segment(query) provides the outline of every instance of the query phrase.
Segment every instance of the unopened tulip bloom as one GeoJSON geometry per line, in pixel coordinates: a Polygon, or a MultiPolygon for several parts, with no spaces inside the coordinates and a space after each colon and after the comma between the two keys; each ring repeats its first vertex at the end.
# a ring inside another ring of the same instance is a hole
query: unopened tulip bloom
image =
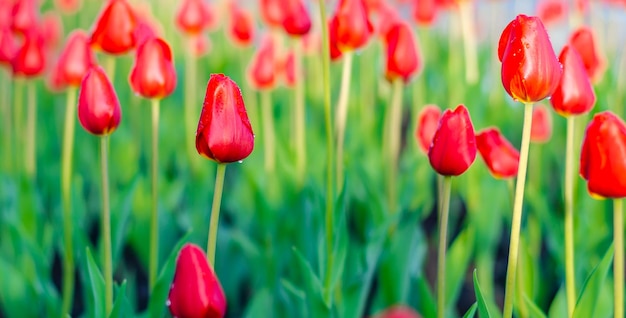
{"type": "Polygon", "coordinates": [[[501,76],[504,88],[511,97],[524,103],[534,103],[552,95],[559,83],[562,71],[542,22],[536,17],[530,17],[523,15],[519,15],[506,26],[499,40],[498,53],[499,59],[502,63],[501,76]]]}
{"type": "Polygon", "coordinates": [[[33,29],[26,32],[24,40],[21,47],[16,52],[13,58],[12,63],[13,74],[16,76],[33,77],[41,74],[45,70],[46,62],[46,56],[45,52],[44,41],[37,29],[33,29]]]}
{"type": "Polygon", "coordinates": [[[546,106],[542,104],[538,104],[533,108],[531,134],[530,140],[534,143],[544,143],[550,140],[552,132],[552,116],[550,110],[546,106]]]}
{"type": "Polygon", "coordinates": [[[358,49],[362,47],[367,43],[373,32],[373,26],[369,20],[368,15],[362,0],[339,0],[338,9],[334,16],[337,24],[336,26],[337,46],[343,52],[358,49]]]}
{"type": "Polygon", "coordinates": [[[566,45],[562,50],[559,56],[559,59],[563,66],[563,73],[556,90],[551,96],[550,101],[556,112],[563,116],[567,116],[584,114],[590,111],[595,104],[596,98],[593,88],[584,66],[583,62],[576,50],[571,45],[566,45]]]}
{"type": "Polygon", "coordinates": [[[146,98],[162,98],[171,94],[176,86],[176,73],[173,63],[171,50],[168,44],[163,40],[159,38],[153,38],[146,41],[139,47],[134,64],[131,71],[130,82],[132,88],[134,92],[146,98]]]}
{"type": "Polygon", "coordinates": [[[259,5],[260,13],[263,20],[269,27],[273,28],[277,28],[281,27],[283,22],[285,18],[285,13],[284,0],[260,0],[259,5]]]}
{"type": "Polygon", "coordinates": [[[284,16],[283,17],[282,26],[286,33],[292,36],[302,36],[307,34],[311,29],[311,20],[305,4],[302,0],[282,0],[284,1],[283,5],[285,8],[284,16]]]}
{"type": "Polygon", "coordinates": [[[392,81],[397,78],[401,78],[404,82],[408,82],[411,78],[421,70],[422,65],[420,56],[417,45],[415,41],[415,37],[410,26],[405,22],[401,21],[391,26],[385,38],[386,48],[386,66],[385,75],[388,80],[392,81]]]}
{"type": "Polygon", "coordinates": [[[436,172],[444,176],[457,176],[463,174],[471,165],[474,161],[476,156],[476,141],[473,126],[467,109],[464,105],[460,105],[453,111],[448,109],[443,113],[429,149],[428,155],[430,164],[436,172]]]}
{"type": "Polygon", "coordinates": [[[72,14],[78,11],[82,5],[82,0],[55,0],[54,3],[56,8],[58,9],[65,14],[72,14]]]}
{"type": "Polygon", "coordinates": [[[255,32],[254,21],[251,13],[238,5],[237,2],[231,2],[229,6],[229,11],[230,15],[228,33],[235,44],[243,47],[251,45],[255,32]]]}
{"type": "Polygon", "coordinates": [[[427,153],[431,145],[433,137],[437,129],[441,115],[441,111],[437,105],[427,105],[423,107],[418,116],[417,122],[416,137],[421,150],[425,153],[427,153]]]}
{"type": "Polygon", "coordinates": [[[556,24],[560,22],[565,20],[568,14],[568,8],[566,0],[542,0],[537,3],[537,15],[541,20],[541,21],[547,25],[556,24]]]}
{"type": "Polygon", "coordinates": [[[587,127],[583,141],[580,162],[580,174],[587,182],[588,191],[593,195],[608,198],[621,198],[626,197],[626,126],[623,120],[610,111],[605,111],[595,115],[587,127]]]}
{"type": "Polygon", "coordinates": [[[263,39],[259,49],[255,53],[252,57],[248,70],[248,78],[253,87],[257,89],[272,89],[275,85],[275,74],[277,70],[276,50],[273,38],[269,36],[265,36],[263,39]]]}
{"type": "Polygon", "coordinates": [[[56,65],[56,74],[60,85],[65,86],[67,85],[75,87],[80,86],[83,78],[91,67],[91,66],[95,64],[95,58],[90,46],[88,34],[82,30],[73,30],[69,35],[65,45],[62,50],[56,65]]]}
{"type": "Polygon", "coordinates": [[[134,12],[129,3],[125,0],[111,0],[108,1],[97,19],[91,32],[91,43],[94,49],[103,51],[109,54],[123,54],[135,48],[136,44],[135,34],[135,30],[137,23],[137,19],[134,12]]]}
{"type": "Polygon", "coordinates": [[[436,18],[438,9],[437,0],[419,0],[414,2],[415,8],[414,6],[413,16],[419,26],[431,26],[434,22],[436,18]]]}
{"type": "Polygon", "coordinates": [[[293,87],[298,79],[295,72],[295,63],[294,65],[295,59],[294,52],[291,50],[285,54],[280,64],[279,70],[282,75],[283,80],[284,84],[288,87],[293,87]]]}
{"type": "Polygon", "coordinates": [[[85,130],[92,134],[100,136],[108,135],[117,129],[121,118],[121,107],[116,93],[110,81],[104,71],[100,66],[92,66],[83,79],[81,84],[78,101],[78,117],[81,124],[85,130]]]}
{"type": "Polygon", "coordinates": [[[212,74],[208,83],[204,102],[196,134],[196,148],[199,154],[218,163],[229,163],[243,160],[252,152],[254,145],[254,135],[247,114],[240,90],[236,83],[223,74],[212,74]]]}
{"type": "Polygon", "coordinates": [[[401,305],[395,305],[388,308],[374,315],[373,318],[421,318],[421,315],[411,308],[407,306],[401,305]]]}
{"type": "Polygon", "coordinates": [[[224,316],[226,312],[227,302],[224,292],[218,278],[213,269],[209,264],[203,250],[199,247],[193,244],[187,243],[180,251],[176,263],[174,278],[170,289],[167,303],[169,310],[173,317],[184,318],[220,318],[224,316]]]}
{"type": "Polygon", "coordinates": [[[582,26],[574,31],[569,38],[569,43],[577,50],[581,57],[586,70],[589,77],[590,77],[594,83],[601,79],[606,67],[605,59],[600,50],[597,41],[594,31],[587,26],[582,26]]]}
{"type": "Polygon", "coordinates": [[[21,0],[17,1],[14,1],[13,4],[11,16],[11,27],[14,32],[20,34],[24,34],[37,27],[39,18],[38,4],[36,0],[21,0]]]}
{"type": "Polygon", "coordinates": [[[207,3],[203,0],[181,0],[176,16],[176,26],[180,30],[188,35],[197,35],[214,23],[215,18],[213,13],[207,3]]]}
{"type": "Polygon", "coordinates": [[[498,128],[488,128],[483,130],[476,135],[476,142],[478,150],[485,163],[493,176],[498,179],[504,179],[516,177],[519,163],[519,152],[501,133],[498,128]]]}
{"type": "Polygon", "coordinates": [[[329,20],[328,30],[329,52],[331,61],[336,61],[342,56],[342,52],[339,48],[338,44],[338,40],[337,29],[338,21],[336,17],[334,17],[329,20]]]}
{"type": "Polygon", "coordinates": [[[377,15],[377,21],[374,27],[376,33],[384,40],[387,35],[391,29],[393,27],[400,23],[406,23],[402,18],[396,8],[386,2],[381,2],[378,7],[376,11],[377,15]]]}
{"type": "Polygon", "coordinates": [[[14,56],[18,49],[17,45],[16,40],[12,31],[7,27],[0,27],[0,64],[5,64],[11,66],[14,56]]]}
{"type": "Polygon", "coordinates": [[[43,36],[45,45],[49,48],[56,48],[61,40],[64,34],[62,21],[60,17],[57,13],[53,11],[49,11],[41,16],[39,24],[40,32],[43,36]]]}

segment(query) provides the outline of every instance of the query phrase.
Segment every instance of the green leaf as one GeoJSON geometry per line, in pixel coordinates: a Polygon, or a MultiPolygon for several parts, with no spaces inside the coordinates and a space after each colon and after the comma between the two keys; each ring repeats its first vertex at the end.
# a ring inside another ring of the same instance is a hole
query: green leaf
{"type": "Polygon", "coordinates": [[[297,248],[293,247],[292,249],[296,258],[296,262],[298,266],[298,270],[304,282],[305,290],[307,296],[306,298],[308,302],[309,310],[311,316],[316,317],[328,316],[330,308],[330,305],[324,301],[323,294],[323,288],[318,276],[316,276],[310,264],[299,251],[297,248]]]}
{"type": "Polygon", "coordinates": [[[112,210],[111,218],[112,240],[112,246],[113,264],[117,264],[120,253],[126,237],[126,225],[130,215],[131,209],[139,178],[135,178],[134,180],[124,193],[125,193],[123,199],[116,204],[112,210]]]}
{"type": "Polygon", "coordinates": [[[436,301],[429,287],[428,283],[423,276],[417,278],[417,286],[419,295],[418,300],[418,311],[426,318],[432,318],[436,317],[437,309],[436,301]]]}
{"type": "Polygon", "coordinates": [[[269,292],[269,290],[265,288],[256,293],[246,310],[244,317],[249,318],[257,318],[272,317],[274,316],[273,303],[273,294],[269,292]]]}
{"type": "Polygon", "coordinates": [[[477,275],[477,271],[478,270],[474,269],[473,274],[473,280],[476,297],[479,315],[480,318],[486,318],[491,317],[491,316],[488,309],[487,303],[484,296],[479,284],[477,275]]]}
{"type": "Polygon", "coordinates": [[[528,307],[530,311],[530,315],[531,317],[542,318],[547,318],[546,314],[525,294],[523,296],[524,301],[528,307]]]}
{"type": "Polygon", "coordinates": [[[476,302],[475,301],[472,305],[463,316],[463,318],[472,318],[475,316],[477,309],[478,306],[476,302]]]}
{"type": "Polygon", "coordinates": [[[86,248],[86,258],[88,273],[90,281],[92,296],[93,303],[94,307],[93,308],[92,317],[99,318],[105,317],[104,297],[105,293],[104,279],[94,259],[93,258],[89,248],[86,248]]]}
{"type": "Polygon", "coordinates": [[[472,227],[468,227],[461,232],[452,244],[447,253],[446,274],[446,306],[448,307],[455,303],[461,289],[466,271],[473,253],[474,241],[474,231],[472,227]]]}
{"type": "Polygon", "coordinates": [[[563,285],[559,290],[552,301],[548,313],[548,317],[553,318],[559,318],[567,316],[567,306],[566,299],[565,286],[563,285]]]}
{"type": "Polygon", "coordinates": [[[599,264],[598,264],[590,274],[583,285],[574,312],[573,317],[578,318],[595,317],[595,309],[600,295],[612,262],[614,249],[613,245],[612,243],[599,264]]]}
{"type": "Polygon", "coordinates": [[[116,297],[112,311],[109,317],[112,318],[120,318],[125,317],[132,316],[132,308],[127,297],[126,292],[127,282],[125,279],[116,291],[116,297]]]}

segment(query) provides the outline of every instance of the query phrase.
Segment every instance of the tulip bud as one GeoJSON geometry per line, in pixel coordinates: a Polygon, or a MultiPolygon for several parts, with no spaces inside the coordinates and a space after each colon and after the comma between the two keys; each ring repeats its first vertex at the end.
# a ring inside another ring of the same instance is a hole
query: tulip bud
{"type": "Polygon", "coordinates": [[[38,5],[35,0],[21,0],[13,2],[11,21],[11,27],[14,32],[20,34],[26,34],[31,30],[37,27],[38,23],[39,17],[38,5]]]}
{"type": "Polygon", "coordinates": [[[413,16],[419,26],[431,26],[434,24],[437,14],[438,9],[436,0],[419,0],[414,2],[415,6],[413,16]]]}
{"type": "Polygon", "coordinates": [[[56,71],[59,82],[62,86],[68,85],[78,87],[81,83],[88,70],[95,64],[95,58],[89,44],[89,39],[87,33],[81,30],[75,30],[69,35],[65,45],[62,50],[56,65],[56,71]]]}
{"type": "Polygon", "coordinates": [[[215,23],[215,17],[207,3],[203,0],[182,0],[176,15],[176,25],[180,30],[188,35],[197,35],[203,31],[206,28],[215,23]]]}
{"type": "Polygon", "coordinates": [[[259,6],[261,17],[266,24],[270,27],[275,28],[281,27],[285,17],[285,12],[283,0],[260,0],[259,6]]]}
{"type": "Polygon", "coordinates": [[[229,24],[228,33],[235,44],[244,47],[249,46],[252,42],[253,37],[254,39],[254,21],[251,13],[238,6],[236,2],[231,2],[230,7],[230,19],[229,24]]]}
{"type": "Polygon", "coordinates": [[[476,142],[478,150],[485,163],[493,176],[497,179],[501,179],[512,178],[516,176],[518,168],[520,155],[518,150],[504,137],[498,129],[494,127],[485,129],[476,135],[476,142]]]}
{"type": "Polygon", "coordinates": [[[373,318],[421,318],[421,315],[411,308],[404,305],[395,305],[388,308],[374,315],[373,318]]]}
{"type": "Polygon", "coordinates": [[[247,114],[240,90],[236,83],[223,74],[212,74],[208,83],[204,102],[196,134],[196,147],[199,154],[218,163],[227,163],[244,160],[252,152],[254,145],[254,135],[247,114]]]}
{"type": "Polygon", "coordinates": [[[173,317],[186,318],[223,317],[226,312],[227,301],[223,290],[218,278],[209,264],[203,250],[196,245],[187,243],[180,251],[176,263],[176,267],[173,281],[171,285],[167,302],[169,310],[173,317]]]}
{"type": "Polygon", "coordinates": [[[428,155],[430,164],[437,173],[446,176],[458,176],[465,172],[471,165],[474,161],[476,156],[476,141],[473,126],[467,109],[464,105],[460,105],[453,111],[448,109],[443,113],[429,149],[428,155]]]}
{"type": "Polygon", "coordinates": [[[288,87],[292,87],[295,86],[297,80],[295,70],[295,56],[293,50],[289,50],[285,55],[280,63],[279,68],[279,72],[282,76],[284,84],[288,87]]]}
{"type": "Polygon", "coordinates": [[[559,83],[562,71],[561,66],[556,57],[548,36],[542,23],[538,18],[518,15],[516,19],[509,23],[500,37],[498,49],[498,58],[502,62],[501,77],[504,88],[511,97],[524,103],[535,103],[553,94],[559,83]]]}
{"type": "Polygon", "coordinates": [[[562,50],[559,59],[563,66],[563,73],[556,90],[551,96],[550,101],[556,112],[563,116],[578,115],[589,112],[594,106],[596,99],[594,91],[581,59],[579,55],[575,49],[567,44],[562,50]]]}
{"type": "Polygon", "coordinates": [[[288,0],[282,5],[285,6],[285,11],[282,23],[282,26],[286,33],[293,36],[302,36],[308,33],[311,29],[311,20],[308,12],[304,3],[300,0],[288,0]]]}
{"type": "Polygon", "coordinates": [[[171,50],[168,44],[163,40],[159,38],[151,38],[143,43],[137,51],[136,58],[129,77],[130,84],[134,92],[146,98],[156,98],[160,99],[171,94],[175,88],[177,79],[175,69],[173,63],[171,50]]]}
{"type": "Polygon", "coordinates": [[[369,19],[364,5],[362,0],[340,0],[338,9],[334,17],[337,23],[336,27],[337,43],[338,48],[343,52],[358,49],[362,47],[367,43],[373,32],[373,27],[369,19]]]}
{"type": "Polygon", "coordinates": [[[13,72],[14,76],[33,77],[39,75],[44,71],[46,63],[46,57],[43,38],[39,33],[37,29],[33,29],[26,32],[22,46],[18,49],[13,58],[12,63],[13,72]]]}
{"type": "Polygon", "coordinates": [[[338,37],[337,30],[338,22],[335,16],[329,20],[328,30],[329,52],[331,61],[335,61],[339,59],[342,55],[342,53],[338,45],[338,37]]]}
{"type": "Polygon", "coordinates": [[[375,31],[384,41],[392,27],[396,26],[396,24],[402,23],[406,23],[401,17],[397,10],[391,5],[386,2],[381,2],[378,6],[377,12],[378,18],[374,27],[375,31]]]}
{"type": "Polygon", "coordinates": [[[58,9],[65,14],[73,14],[77,12],[79,10],[82,5],[82,0],[55,0],[54,3],[56,8],[58,9]]]}
{"type": "Polygon", "coordinates": [[[56,48],[58,45],[64,34],[62,21],[59,15],[55,11],[51,11],[42,15],[39,25],[40,32],[43,37],[45,45],[49,48],[56,48]]]}
{"type": "Polygon", "coordinates": [[[547,25],[556,24],[565,20],[568,15],[568,8],[566,0],[542,0],[537,3],[537,15],[541,21],[547,25]]]}
{"type": "Polygon", "coordinates": [[[550,110],[546,106],[542,104],[537,104],[533,109],[532,119],[531,134],[530,140],[534,143],[543,143],[547,142],[551,138],[552,130],[552,116],[550,110]]]}
{"type": "Polygon", "coordinates": [[[386,46],[386,78],[391,81],[400,78],[405,82],[409,81],[411,77],[420,71],[422,65],[414,35],[411,28],[407,23],[402,21],[395,24],[391,27],[385,38],[386,46]]]}
{"type": "Polygon", "coordinates": [[[148,40],[159,37],[158,33],[152,24],[146,20],[141,19],[143,20],[139,20],[134,33],[136,45],[139,48],[148,40]]]}
{"type": "Polygon", "coordinates": [[[0,64],[12,65],[13,59],[18,49],[17,45],[16,40],[12,31],[7,27],[0,27],[0,64]]]}
{"type": "Polygon", "coordinates": [[[437,105],[427,105],[423,107],[418,116],[417,122],[416,137],[421,150],[427,154],[432,142],[433,137],[437,129],[441,115],[441,111],[437,105]]]}
{"type": "Polygon", "coordinates": [[[601,79],[606,68],[606,63],[597,43],[596,36],[592,29],[586,26],[582,26],[570,35],[569,42],[576,50],[580,55],[588,75],[594,83],[601,79]]]}
{"type": "Polygon", "coordinates": [[[109,0],[106,4],[95,23],[91,33],[91,43],[94,49],[103,51],[110,54],[123,54],[131,50],[136,46],[135,31],[137,20],[133,10],[126,0],[109,0]]]}
{"type": "Polygon", "coordinates": [[[618,117],[610,111],[605,111],[595,115],[587,127],[583,141],[580,162],[580,174],[587,182],[588,190],[592,196],[597,196],[609,198],[621,198],[626,197],[626,156],[626,125],[623,120],[618,117]]]}
{"type": "Polygon", "coordinates": [[[85,130],[92,134],[100,136],[108,135],[117,129],[121,118],[121,107],[116,93],[110,81],[104,71],[100,66],[92,66],[83,79],[81,85],[78,100],[78,117],[81,124],[85,130]]]}
{"type": "Polygon", "coordinates": [[[255,53],[251,60],[248,70],[248,78],[250,82],[255,89],[272,89],[275,85],[275,74],[277,70],[277,64],[275,55],[276,53],[275,44],[272,37],[266,35],[263,39],[259,49],[255,53]]]}

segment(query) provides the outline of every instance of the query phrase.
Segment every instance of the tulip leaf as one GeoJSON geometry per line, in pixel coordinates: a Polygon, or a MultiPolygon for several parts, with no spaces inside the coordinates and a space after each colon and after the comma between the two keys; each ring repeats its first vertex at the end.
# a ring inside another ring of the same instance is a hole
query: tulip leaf
{"type": "Polygon", "coordinates": [[[436,307],[436,301],[429,287],[428,283],[423,276],[417,278],[417,286],[419,295],[418,300],[418,311],[426,318],[432,318],[436,317],[437,310],[436,307]]]}
{"type": "Polygon", "coordinates": [[[477,275],[477,271],[478,270],[474,269],[473,274],[473,279],[474,287],[477,303],[479,315],[480,318],[487,318],[491,317],[491,316],[488,309],[487,303],[484,296],[479,284],[477,275]]]}
{"type": "Polygon", "coordinates": [[[104,279],[91,253],[89,248],[86,248],[86,256],[87,268],[90,281],[91,289],[92,293],[93,307],[92,317],[99,318],[104,318],[106,314],[105,313],[104,301],[105,291],[104,279]]]}
{"type": "Polygon", "coordinates": [[[468,265],[473,253],[474,241],[474,231],[472,227],[468,227],[461,232],[454,241],[449,249],[447,254],[446,273],[446,305],[448,307],[454,303],[458,297],[468,265]]]}
{"type": "Polygon", "coordinates": [[[595,317],[595,312],[596,306],[609,271],[610,266],[612,263],[614,248],[612,244],[611,244],[601,261],[592,271],[583,285],[574,312],[573,317],[576,318],[595,317]]]}
{"type": "Polygon", "coordinates": [[[475,317],[475,316],[478,306],[477,302],[474,302],[463,316],[463,318],[471,318],[475,317]]]}
{"type": "Polygon", "coordinates": [[[327,316],[331,306],[325,302],[323,295],[323,288],[318,276],[316,276],[310,264],[295,246],[292,249],[296,258],[296,262],[298,265],[298,271],[303,279],[305,288],[307,303],[309,307],[309,311],[313,317],[318,317],[327,316]]]}
{"type": "Polygon", "coordinates": [[[567,317],[567,306],[566,299],[565,286],[563,285],[559,290],[552,301],[548,313],[548,317],[553,318],[567,317]]]}
{"type": "Polygon", "coordinates": [[[269,290],[265,288],[257,292],[251,301],[246,310],[244,317],[249,318],[253,318],[274,317],[275,315],[272,305],[273,303],[273,295],[269,290]]]}
{"type": "Polygon", "coordinates": [[[111,217],[112,250],[113,260],[113,265],[118,262],[120,252],[127,236],[126,227],[130,214],[132,204],[137,187],[138,182],[138,178],[135,178],[134,180],[125,192],[123,199],[116,204],[112,210],[111,217]]]}
{"type": "Polygon", "coordinates": [[[533,300],[529,298],[525,293],[523,296],[524,301],[526,304],[529,311],[531,317],[542,318],[547,318],[546,314],[533,302],[533,300]]]}
{"type": "Polygon", "coordinates": [[[35,317],[40,316],[37,307],[30,304],[28,300],[36,298],[35,294],[30,285],[21,268],[7,260],[6,261],[3,255],[0,259],[0,272],[2,277],[0,280],[0,303],[3,313],[10,317],[35,317]]]}
{"type": "Polygon", "coordinates": [[[125,279],[116,291],[116,297],[112,311],[109,317],[112,318],[118,318],[132,316],[132,310],[128,298],[126,294],[127,282],[125,279]]]}
{"type": "Polygon", "coordinates": [[[334,230],[335,235],[333,252],[334,258],[333,267],[331,270],[331,285],[330,287],[333,291],[343,273],[349,244],[348,239],[348,234],[346,224],[346,216],[345,209],[346,203],[345,188],[339,196],[335,205],[335,218],[336,226],[334,230]]]}

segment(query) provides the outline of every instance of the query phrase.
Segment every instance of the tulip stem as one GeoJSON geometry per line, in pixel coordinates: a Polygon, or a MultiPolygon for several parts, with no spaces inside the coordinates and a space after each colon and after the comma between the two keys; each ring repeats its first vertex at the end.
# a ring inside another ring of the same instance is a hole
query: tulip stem
{"type": "Polygon", "coordinates": [[[574,142],[575,116],[567,116],[566,152],[564,193],[565,199],[564,233],[565,247],[566,288],[568,318],[573,316],[576,301],[575,273],[574,260],[574,237],[573,202],[573,192],[574,154],[574,142]]]}
{"type": "Polygon", "coordinates": [[[219,220],[220,208],[221,204],[223,187],[224,181],[225,176],[226,164],[222,163],[218,163],[215,181],[214,194],[210,220],[208,238],[207,253],[207,257],[209,262],[214,269],[215,267],[215,257],[217,241],[217,235],[219,220]]]}
{"type": "Polygon", "coordinates": [[[447,234],[449,211],[451,187],[451,176],[443,176],[442,189],[440,202],[442,203],[440,207],[439,218],[439,239],[438,256],[437,287],[437,317],[441,318],[445,317],[445,294],[446,259],[447,239],[447,234]]]}
{"type": "Polygon", "coordinates": [[[264,143],[265,167],[266,172],[269,176],[274,171],[275,165],[275,135],[273,107],[271,97],[271,90],[261,90],[261,102],[263,126],[264,143]]]}
{"type": "Polygon", "coordinates": [[[479,74],[478,67],[476,36],[473,13],[474,3],[470,1],[459,1],[459,9],[461,26],[464,42],[464,49],[466,76],[466,82],[469,84],[473,84],[477,83],[479,74]]]}
{"type": "MultiPolygon", "coordinates": [[[[193,134],[195,131],[194,115],[195,111],[196,78],[196,57],[191,53],[192,47],[193,39],[190,39],[187,49],[187,56],[185,60],[185,74],[184,107],[185,131],[189,134],[193,134]]],[[[195,167],[196,157],[196,151],[194,142],[195,138],[186,138],[187,150],[190,164],[192,169],[195,167]]]]}
{"type": "Polygon", "coordinates": [[[389,168],[388,178],[389,212],[393,214],[396,213],[397,203],[397,178],[401,138],[402,124],[401,120],[402,108],[402,93],[403,83],[402,79],[395,79],[393,82],[393,86],[391,104],[389,111],[387,125],[389,139],[388,142],[389,160],[388,164],[389,168]]]}
{"type": "Polygon", "coordinates": [[[112,258],[111,233],[110,215],[109,194],[108,165],[108,136],[105,135],[100,138],[101,158],[102,188],[102,201],[103,207],[101,225],[101,233],[103,248],[103,272],[105,283],[105,312],[107,316],[110,314],[113,306],[113,281],[112,258]]]}
{"type": "Polygon", "coordinates": [[[62,317],[67,317],[70,313],[72,303],[74,287],[74,273],[75,269],[73,249],[73,224],[72,215],[71,192],[72,159],[73,153],[75,124],[76,94],[76,87],[70,86],[67,91],[66,102],[66,108],[63,140],[61,174],[61,185],[63,213],[64,249],[65,249],[63,273],[62,308],[62,317]]]}
{"type": "Polygon", "coordinates": [[[624,317],[624,244],[623,237],[624,229],[623,206],[623,199],[614,199],[614,244],[615,248],[614,263],[614,307],[615,305],[614,313],[615,313],[614,317],[624,317]]]}
{"type": "Polygon", "coordinates": [[[507,269],[503,317],[508,318],[512,317],[513,311],[513,303],[516,277],[522,216],[522,210],[529,151],[532,120],[533,103],[525,104],[524,119],[520,156],[515,191],[512,219],[511,233],[507,269]]]}
{"type": "Polygon", "coordinates": [[[106,69],[105,70],[110,80],[114,87],[115,81],[116,61],[115,55],[111,55],[107,54],[105,60],[106,69]]]}
{"type": "Polygon", "coordinates": [[[158,263],[158,250],[159,241],[158,234],[159,230],[158,223],[158,135],[160,103],[160,100],[155,98],[151,100],[152,114],[152,208],[151,221],[150,244],[149,277],[149,286],[151,291],[154,287],[157,279],[158,263]]]}
{"type": "Polygon", "coordinates": [[[15,132],[14,141],[15,147],[14,151],[15,169],[16,173],[19,173],[21,166],[22,161],[20,157],[23,140],[19,137],[23,135],[22,128],[23,104],[23,100],[24,80],[21,78],[16,78],[14,84],[14,112],[15,132]]]}
{"type": "Polygon", "coordinates": [[[350,89],[350,80],[352,71],[353,51],[349,51],[344,54],[341,83],[337,106],[336,128],[337,138],[337,159],[336,178],[338,191],[341,191],[344,177],[344,159],[343,161],[344,149],[345,133],[348,109],[348,104],[350,89]]]}
{"type": "Polygon", "coordinates": [[[25,170],[28,177],[32,180],[36,177],[36,162],[35,155],[36,141],[35,134],[37,114],[36,91],[36,82],[32,80],[27,83],[27,124],[25,133],[26,139],[26,145],[24,154],[25,166],[25,170]]]}
{"type": "Polygon", "coordinates": [[[306,137],[305,102],[304,79],[302,57],[302,48],[303,42],[301,39],[297,39],[294,43],[294,60],[295,76],[296,80],[295,85],[295,113],[294,117],[296,160],[296,168],[298,181],[301,185],[304,180],[304,178],[306,163],[306,137]]]}
{"type": "MultiPolygon", "coordinates": [[[[11,109],[10,105],[11,101],[11,80],[10,76],[7,71],[2,71],[2,82],[0,85],[0,95],[2,99],[0,102],[2,114],[3,119],[4,117],[3,127],[5,127],[3,136],[4,148],[11,153],[13,137],[13,132],[11,116],[11,109]]],[[[4,158],[7,164],[7,171],[13,170],[13,156],[9,155],[4,158]]]]}
{"type": "Polygon", "coordinates": [[[326,14],[326,5],[324,0],[319,0],[320,19],[322,30],[322,58],[324,105],[325,128],[326,134],[327,160],[326,166],[327,172],[325,221],[326,235],[326,267],[324,273],[324,288],[323,295],[326,303],[332,306],[332,277],[331,273],[334,265],[333,241],[334,233],[334,212],[333,167],[334,150],[333,139],[330,88],[330,50],[328,36],[328,26],[326,14]]]}

